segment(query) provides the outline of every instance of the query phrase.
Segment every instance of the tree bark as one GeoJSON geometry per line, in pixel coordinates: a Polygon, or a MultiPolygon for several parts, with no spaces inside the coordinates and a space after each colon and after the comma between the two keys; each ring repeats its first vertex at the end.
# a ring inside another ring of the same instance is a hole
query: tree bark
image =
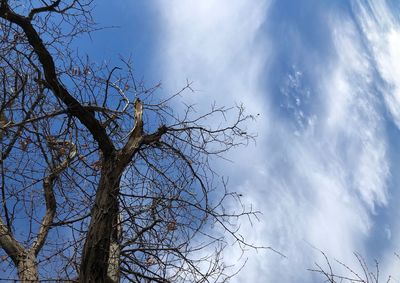
{"type": "Polygon", "coordinates": [[[20,282],[24,283],[28,283],[39,282],[39,278],[37,268],[36,256],[33,250],[28,251],[16,240],[14,239],[1,219],[0,220],[0,246],[5,250],[7,254],[12,260],[17,268],[17,270],[20,282]]]}
{"type": "Polygon", "coordinates": [[[119,166],[116,158],[103,160],[102,165],[102,169],[100,181],[96,195],[95,203],[91,215],[91,221],[83,250],[82,258],[79,277],[79,282],[86,283],[93,283],[112,282],[107,275],[109,263],[110,247],[113,225],[118,214],[118,198],[120,180],[123,169],[119,166]]]}
{"type": "Polygon", "coordinates": [[[118,283],[120,280],[120,249],[121,249],[120,245],[121,235],[122,229],[120,221],[120,215],[118,212],[118,214],[115,218],[113,225],[113,230],[111,235],[109,256],[108,271],[107,270],[108,278],[113,282],[118,283]]]}
{"type": "Polygon", "coordinates": [[[141,102],[138,98],[135,102],[135,124],[127,142],[121,150],[108,153],[102,157],[102,168],[100,182],[96,194],[95,203],[91,215],[91,221],[85,242],[80,269],[79,282],[84,283],[89,283],[116,282],[108,276],[109,267],[113,271],[112,276],[114,278],[118,277],[119,270],[113,270],[117,266],[119,267],[119,247],[117,238],[115,235],[118,216],[118,198],[121,175],[129,163],[140,148],[142,144],[149,144],[160,140],[161,136],[166,133],[167,129],[165,126],[161,126],[157,131],[149,135],[143,134],[143,119],[142,121],[143,107],[141,102]],[[110,267],[110,254],[112,255],[113,267],[110,267]]]}
{"type": "Polygon", "coordinates": [[[19,279],[19,282],[24,283],[30,283],[39,282],[39,274],[38,276],[36,257],[33,252],[27,252],[20,256],[19,257],[19,261],[17,266],[19,279]]]}

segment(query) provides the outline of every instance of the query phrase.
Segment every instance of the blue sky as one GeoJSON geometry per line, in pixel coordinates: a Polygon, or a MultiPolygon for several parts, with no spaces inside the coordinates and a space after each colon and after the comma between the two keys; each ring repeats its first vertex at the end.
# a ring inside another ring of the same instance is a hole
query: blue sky
{"type": "MultiPolygon", "coordinates": [[[[325,0],[216,0],[121,1],[97,2],[96,21],[105,26],[121,26],[93,34],[93,42],[84,45],[96,58],[114,60],[120,55],[132,55],[137,76],[149,83],[162,82],[161,95],[175,92],[183,87],[187,79],[193,81],[196,92],[188,94],[183,100],[198,104],[205,112],[214,101],[220,105],[244,104],[249,113],[260,114],[256,122],[249,125],[251,130],[258,133],[257,143],[230,153],[229,157],[234,163],[215,163],[221,173],[230,176],[231,188],[243,193],[245,202],[264,212],[258,223],[242,223],[242,232],[249,241],[271,246],[285,254],[286,259],[269,251],[247,252],[248,264],[233,282],[322,282],[322,278],[306,270],[314,267],[314,262],[323,262],[318,249],[325,251],[330,258],[337,259],[357,268],[353,252],[358,251],[373,265],[373,259],[380,260],[382,276],[392,275],[392,282],[400,282],[399,263],[393,252],[400,252],[398,239],[400,231],[398,200],[400,196],[399,162],[400,130],[400,44],[399,5],[396,1],[372,0],[357,1],[325,0]]],[[[227,262],[243,261],[240,252],[233,248],[226,251],[227,262]]]]}

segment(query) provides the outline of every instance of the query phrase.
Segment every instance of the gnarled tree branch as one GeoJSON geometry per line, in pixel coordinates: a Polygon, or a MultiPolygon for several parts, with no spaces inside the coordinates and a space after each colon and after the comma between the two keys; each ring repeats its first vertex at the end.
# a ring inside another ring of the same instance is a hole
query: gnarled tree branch
{"type": "Polygon", "coordinates": [[[47,84],[57,98],[64,102],[70,114],[78,118],[92,134],[94,139],[98,142],[99,147],[102,151],[104,156],[108,157],[115,149],[113,144],[105,130],[91,112],[86,109],[71,95],[58,78],[53,58],[47,49],[39,35],[28,18],[17,14],[12,11],[4,1],[0,7],[0,17],[9,21],[19,26],[24,32],[30,44],[33,48],[42,66],[47,84]]]}

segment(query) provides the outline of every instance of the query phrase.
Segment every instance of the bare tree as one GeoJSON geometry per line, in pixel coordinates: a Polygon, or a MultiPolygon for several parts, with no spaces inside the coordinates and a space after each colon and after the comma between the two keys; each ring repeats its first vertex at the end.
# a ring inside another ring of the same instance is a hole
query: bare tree
{"type": "Polygon", "coordinates": [[[186,91],[190,91],[190,83],[177,93],[162,100],[153,94],[159,87],[146,88],[143,82],[135,80],[129,60],[121,60],[121,66],[112,67],[93,63],[88,57],[82,58],[72,51],[71,45],[76,35],[91,32],[97,28],[91,17],[92,0],[58,0],[22,1],[0,0],[0,62],[1,98],[0,102],[1,190],[0,246],[2,250],[0,267],[8,280],[17,274],[21,282],[56,281],[103,282],[197,282],[226,281],[230,276],[229,267],[224,264],[222,253],[229,237],[241,248],[247,244],[237,232],[237,217],[255,215],[240,204],[240,196],[227,190],[225,181],[212,170],[210,162],[234,147],[247,143],[254,137],[246,132],[244,123],[252,117],[244,114],[242,107],[227,108],[212,106],[208,113],[197,116],[194,106],[189,105],[182,111],[175,111],[171,104],[186,91]],[[231,203],[231,199],[237,201],[237,212],[224,209],[224,203],[231,203]]]}

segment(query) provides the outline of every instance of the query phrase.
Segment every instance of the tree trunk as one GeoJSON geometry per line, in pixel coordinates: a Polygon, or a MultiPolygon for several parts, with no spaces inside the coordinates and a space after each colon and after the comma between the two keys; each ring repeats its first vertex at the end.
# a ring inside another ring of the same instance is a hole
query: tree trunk
{"type": "Polygon", "coordinates": [[[19,261],[17,265],[19,280],[19,282],[24,283],[32,283],[39,282],[39,279],[37,267],[37,263],[35,255],[31,252],[27,252],[20,256],[19,261]]]}
{"type": "Polygon", "coordinates": [[[116,283],[120,282],[120,242],[121,238],[122,228],[120,224],[120,215],[119,212],[115,219],[113,225],[113,231],[111,237],[110,243],[109,260],[108,270],[107,274],[109,279],[116,283]]]}
{"type": "Polygon", "coordinates": [[[98,189],[96,195],[95,203],[91,215],[91,221],[83,250],[82,260],[80,268],[79,282],[84,283],[93,283],[112,282],[107,275],[109,260],[111,236],[113,231],[113,225],[118,214],[118,197],[120,179],[123,170],[118,166],[117,162],[113,157],[102,161],[102,171],[98,189]]]}

